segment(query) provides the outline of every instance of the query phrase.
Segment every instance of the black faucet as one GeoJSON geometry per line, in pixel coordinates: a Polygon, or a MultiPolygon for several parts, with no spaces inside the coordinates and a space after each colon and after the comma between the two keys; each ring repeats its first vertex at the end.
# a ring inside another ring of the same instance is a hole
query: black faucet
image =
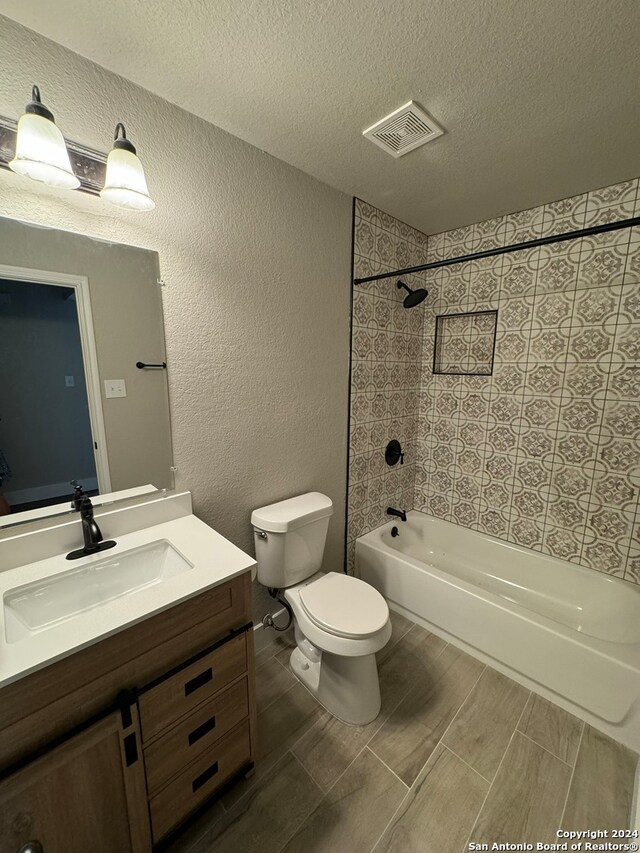
{"type": "Polygon", "coordinates": [[[94,518],[92,501],[77,481],[70,482],[74,487],[74,494],[72,504],[73,510],[80,511],[84,543],[83,548],[75,550],[66,555],[66,559],[71,560],[78,559],[113,547],[117,544],[114,540],[104,541],[99,527],[94,518]]]}
{"type": "Polygon", "coordinates": [[[406,512],[401,510],[396,509],[392,507],[388,507],[386,511],[387,515],[399,518],[402,522],[406,522],[407,520],[406,512]]]}

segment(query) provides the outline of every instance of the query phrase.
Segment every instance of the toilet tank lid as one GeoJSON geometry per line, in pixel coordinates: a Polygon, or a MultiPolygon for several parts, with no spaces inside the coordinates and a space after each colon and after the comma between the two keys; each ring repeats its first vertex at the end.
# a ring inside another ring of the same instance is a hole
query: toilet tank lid
{"type": "Polygon", "coordinates": [[[318,492],[310,492],[254,510],[251,517],[251,522],[253,526],[268,532],[275,532],[284,533],[319,519],[333,515],[332,501],[326,496],[318,492]]]}

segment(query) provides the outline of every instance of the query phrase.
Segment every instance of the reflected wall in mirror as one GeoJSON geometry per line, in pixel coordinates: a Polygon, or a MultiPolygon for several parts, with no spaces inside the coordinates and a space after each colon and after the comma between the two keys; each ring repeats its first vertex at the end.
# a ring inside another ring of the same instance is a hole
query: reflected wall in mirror
{"type": "Polygon", "coordinates": [[[60,512],[72,495],[71,479],[80,482],[87,493],[95,496],[116,493],[147,485],[162,489],[173,487],[172,460],[167,373],[165,369],[138,369],[137,362],[163,365],[166,360],[158,256],[154,252],[0,218],[0,525],[5,526],[60,512]]]}

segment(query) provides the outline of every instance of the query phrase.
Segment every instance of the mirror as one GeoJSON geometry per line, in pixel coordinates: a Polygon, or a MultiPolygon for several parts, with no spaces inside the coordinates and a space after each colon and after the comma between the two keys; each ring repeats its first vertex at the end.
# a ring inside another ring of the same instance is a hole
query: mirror
{"type": "Polygon", "coordinates": [[[74,479],[82,485],[95,504],[173,486],[171,435],[159,263],[156,252],[0,218],[0,523],[2,527],[69,511],[74,479]]]}

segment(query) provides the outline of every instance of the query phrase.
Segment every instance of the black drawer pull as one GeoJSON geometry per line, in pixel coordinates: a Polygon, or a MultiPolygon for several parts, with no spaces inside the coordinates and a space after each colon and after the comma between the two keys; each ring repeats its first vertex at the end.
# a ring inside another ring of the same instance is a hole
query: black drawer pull
{"type": "Polygon", "coordinates": [[[194,793],[203,785],[213,777],[218,771],[218,763],[217,761],[192,781],[192,790],[194,793]]]}
{"type": "Polygon", "coordinates": [[[188,739],[189,747],[195,743],[208,733],[214,729],[216,724],[215,716],[212,717],[199,726],[188,735],[188,739]]]}
{"type": "Polygon", "coordinates": [[[186,697],[213,679],[213,669],[210,667],[189,681],[185,683],[184,689],[186,697]]]}

